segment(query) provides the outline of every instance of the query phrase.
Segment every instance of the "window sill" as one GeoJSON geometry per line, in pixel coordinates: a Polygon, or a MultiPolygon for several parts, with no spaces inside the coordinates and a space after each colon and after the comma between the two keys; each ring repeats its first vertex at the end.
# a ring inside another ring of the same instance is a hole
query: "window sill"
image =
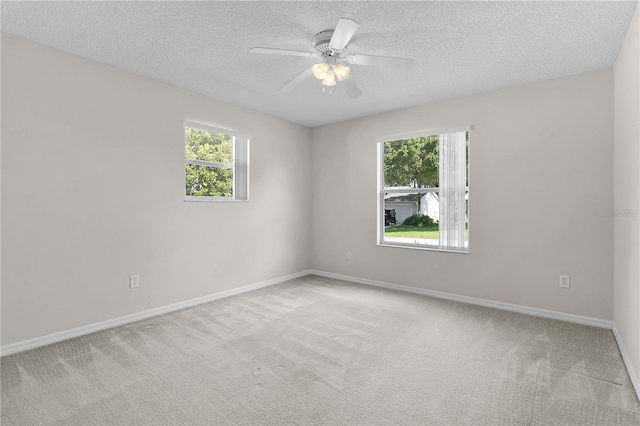
{"type": "Polygon", "coordinates": [[[244,200],[224,197],[220,197],[198,196],[185,196],[184,199],[185,202],[216,202],[239,203],[247,203],[249,200],[244,200]]]}
{"type": "Polygon", "coordinates": [[[452,253],[459,254],[469,254],[469,248],[467,247],[463,250],[457,250],[441,248],[440,246],[431,245],[403,243],[397,242],[387,242],[383,241],[376,244],[381,247],[399,248],[406,249],[410,249],[428,251],[432,251],[452,253]]]}

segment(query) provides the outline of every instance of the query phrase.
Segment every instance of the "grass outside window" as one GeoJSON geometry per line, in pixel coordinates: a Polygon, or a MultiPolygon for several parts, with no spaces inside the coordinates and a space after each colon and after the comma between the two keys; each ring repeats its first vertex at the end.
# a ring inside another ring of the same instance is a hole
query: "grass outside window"
{"type": "MultiPolygon", "coordinates": [[[[385,237],[411,238],[426,239],[439,239],[439,234],[438,223],[427,226],[420,227],[404,225],[390,226],[385,228],[385,237]]],[[[465,230],[465,239],[468,240],[468,225],[465,230]]]]}

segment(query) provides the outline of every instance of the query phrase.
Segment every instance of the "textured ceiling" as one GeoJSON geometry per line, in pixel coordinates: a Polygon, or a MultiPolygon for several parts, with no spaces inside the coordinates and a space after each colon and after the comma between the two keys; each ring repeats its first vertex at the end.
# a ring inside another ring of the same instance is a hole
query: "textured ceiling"
{"type": "Polygon", "coordinates": [[[350,2],[270,2],[185,2],[101,2],[87,1],[65,2],[3,2],[1,6],[1,26],[4,31],[130,71],[311,127],[382,112],[611,66],[620,48],[636,5],[636,1],[563,2],[559,1],[473,2],[350,2]],[[353,64],[351,76],[364,94],[356,100],[349,99],[340,83],[333,87],[333,96],[323,95],[319,81],[311,77],[288,93],[277,93],[278,89],[318,60],[300,57],[250,54],[249,49],[256,46],[311,51],[311,37],[320,30],[333,29],[340,17],[353,19],[361,25],[348,46],[348,53],[414,58],[415,67],[407,72],[353,64]]]}

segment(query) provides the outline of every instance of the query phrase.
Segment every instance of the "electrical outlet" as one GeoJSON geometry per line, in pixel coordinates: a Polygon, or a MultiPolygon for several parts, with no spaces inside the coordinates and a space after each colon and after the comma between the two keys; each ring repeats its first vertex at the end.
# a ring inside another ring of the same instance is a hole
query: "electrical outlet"
{"type": "Polygon", "coordinates": [[[129,277],[129,281],[130,289],[138,288],[140,282],[139,275],[133,275],[129,277]]]}
{"type": "Polygon", "coordinates": [[[352,255],[351,251],[347,251],[347,252],[346,256],[347,260],[351,260],[352,259],[352,255]]]}
{"type": "Polygon", "coordinates": [[[560,275],[560,280],[559,284],[561,288],[570,288],[571,285],[570,280],[570,276],[566,275],[560,275]]]}

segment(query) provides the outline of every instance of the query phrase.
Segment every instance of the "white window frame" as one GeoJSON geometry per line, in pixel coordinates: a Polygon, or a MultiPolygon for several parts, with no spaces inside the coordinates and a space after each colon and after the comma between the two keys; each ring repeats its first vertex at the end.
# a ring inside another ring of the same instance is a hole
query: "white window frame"
{"type": "MultiPolygon", "coordinates": [[[[384,149],[385,142],[395,141],[420,137],[425,137],[455,132],[470,132],[475,129],[473,125],[450,128],[429,130],[412,133],[382,137],[377,140],[378,174],[378,193],[377,242],[377,246],[403,248],[464,254],[469,254],[470,246],[469,240],[464,250],[451,250],[438,245],[431,245],[390,241],[385,241],[385,195],[392,193],[420,193],[439,192],[441,188],[418,188],[384,189],[384,164],[385,160],[384,149]]],[[[470,207],[467,212],[468,217],[467,223],[470,230],[470,207]]],[[[465,190],[470,194],[468,185],[465,190]]]]}
{"type": "Polygon", "coordinates": [[[211,202],[247,202],[249,198],[249,148],[250,136],[234,131],[226,129],[189,121],[184,121],[185,133],[185,145],[186,143],[186,128],[188,127],[200,129],[215,133],[222,133],[233,137],[233,164],[220,163],[185,158],[185,165],[188,164],[219,168],[233,169],[233,188],[232,197],[221,197],[184,195],[184,201],[211,202]]]}

